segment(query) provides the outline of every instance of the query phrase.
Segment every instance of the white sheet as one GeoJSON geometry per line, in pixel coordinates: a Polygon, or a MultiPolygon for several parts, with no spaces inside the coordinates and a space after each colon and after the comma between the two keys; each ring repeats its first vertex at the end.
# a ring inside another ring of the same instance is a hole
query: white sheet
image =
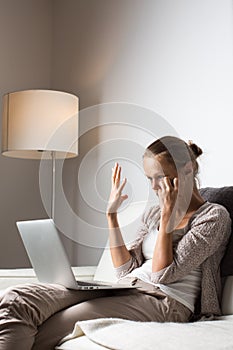
{"type": "MultiPolygon", "coordinates": [[[[62,350],[103,350],[107,348],[126,350],[168,350],[172,349],[187,350],[233,350],[233,315],[223,317],[218,321],[210,321],[200,322],[193,324],[177,324],[144,323],[114,319],[103,319],[80,322],[76,324],[73,334],[69,338],[70,340],[56,348],[62,350]]],[[[0,289],[20,283],[31,282],[36,277],[32,269],[26,269],[8,270],[4,269],[0,271],[0,289]]],[[[227,277],[231,279],[227,290],[224,289],[226,298],[225,303],[225,312],[232,313],[233,301],[232,297],[233,277],[227,277]],[[232,309],[227,308],[230,299],[232,309]]],[[[78,278],[89,279],[94,272],[95,267],[77,267],[74,271],[78,278]]]]}
{"type": "MultiPolygon", "coordinates": [[[[62,340],[74,339],[85,335],[93,342],[107,348],[118,350],[152,350],[156,349],[163,350],[172,350],[176,349],[183,350],[208,350],[228,350],[233,349],[233,315],[225,316],[213,321],[204,321],[192,323],[187,323],[183,324],[179,323],[136,322],[119,319],[100,319],[87,321],[77,322],[72,334],[62,340]]],[[[74,347],[70,347],[71,350],[76,348],[74,341],[72,343],[74,347]]],[[[70,349],[64,346],[57,349],[70,349]]],[[[100,348],[96,344],[96,349],[100,348]]]]}

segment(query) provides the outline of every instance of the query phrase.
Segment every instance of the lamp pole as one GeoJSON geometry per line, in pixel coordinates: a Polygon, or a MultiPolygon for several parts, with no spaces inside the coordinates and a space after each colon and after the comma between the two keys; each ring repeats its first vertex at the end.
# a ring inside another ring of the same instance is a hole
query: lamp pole
{"type": "Polygon", "coordinates": [[[51,217],[54,221],[55,215],[55,198],[56,182],[55,176],[56,166],[55,155],[55,151],[51,151],[52,165],[52,178],[51,195],[51,217]]]}

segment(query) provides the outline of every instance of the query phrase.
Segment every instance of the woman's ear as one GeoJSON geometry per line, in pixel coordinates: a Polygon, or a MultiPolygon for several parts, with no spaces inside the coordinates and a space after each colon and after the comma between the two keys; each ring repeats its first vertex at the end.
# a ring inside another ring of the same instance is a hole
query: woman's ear
{"type": "Polygon", "coordinates": [[[192,161],[188,161],[184,166],[184,174],[187,175],[191,173],[193,173],[194,169],[193,170],[193,165],[192,161]]]}

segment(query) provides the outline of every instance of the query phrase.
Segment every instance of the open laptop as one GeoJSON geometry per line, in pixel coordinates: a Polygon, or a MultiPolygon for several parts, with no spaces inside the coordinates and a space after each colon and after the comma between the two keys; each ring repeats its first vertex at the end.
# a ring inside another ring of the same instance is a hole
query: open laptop
{"type": "Polygon", "coordinates": [[[20,235],[22,239],[33,268],[39,281],[42,282],[60,284],[70,289],[79,289],[83,290],[98,289],[123,289],[136,288],[135,286],[126,284],[109,284],[105,282],[87,281],[77,281],[73,273],[70,263],[56,227],[52,219],[39,219],[41,220],[20,221],[16,222],[20,235]]]}

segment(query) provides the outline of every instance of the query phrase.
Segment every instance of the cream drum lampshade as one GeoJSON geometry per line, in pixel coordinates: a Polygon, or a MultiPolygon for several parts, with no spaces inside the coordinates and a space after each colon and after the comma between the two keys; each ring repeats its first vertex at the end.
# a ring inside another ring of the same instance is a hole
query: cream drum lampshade
{"type": "Polygon", "coordinates": [[[79,101],[77,96],[65,92],[49,90],[26,90],[24,91],[14,92],[4,95],[3,100],[2,144],[2,154],[9,157],[35,159],[40,159],[43,150],[43,157],[51,158],[51,152],[54,152],[55,158],[70,158],[78,156],[78,109],[79,101]],[[71,144],[71,139],[76,141],[71,144]]]}

